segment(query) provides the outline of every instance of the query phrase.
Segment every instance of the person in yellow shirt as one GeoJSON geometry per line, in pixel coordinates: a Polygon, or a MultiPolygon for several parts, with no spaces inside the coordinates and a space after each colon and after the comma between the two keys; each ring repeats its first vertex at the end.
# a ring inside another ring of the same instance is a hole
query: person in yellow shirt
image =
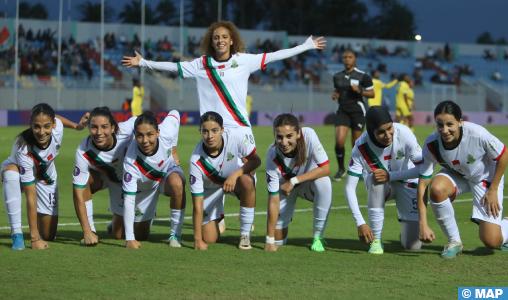
{"type": "Polygon", "coordinates": [[[248,118],[250,118],[252,102],[252,97],[248,91],[246,99],[246,105],[248,118]]]}
{"type": "Polygon", "coordinates": [[[413,115],[412,111],[416,110],[416,106],[413,101],[414,97],[414,93],[412,89],[414,85],[411,80],[408,74],[402,74],[399,78],[399,84],[397,88],[396,105],[396,110],[397,122],[402,123],[406,125],[413,131],[413,115]],[[404,119],[404,122],[400,122],[404,119]]]}
{"type": "Polygon", "coordinates": [[[133,116],[139,116],[142,112],[142,101],[147,99],[144,96],[145,91],[139,79],[135,79],[134,81],[133,94],[133,98],[131,104],[132,117],[133,116]]]}
{"type": "Polygon", "coordinates": [[[379,81],[380,76],[379,71],[375,70],[371,72],[374,89],[373,88],[375,97],[373,98],[369,98],[368,101],[369,107],[376,106],[381,106],[382,100],[382,89],[386,88],[390,88],[397,84],[398,80],[396,79],[391,82],[387,84],[386,84],[380,80],[379,81]]]}

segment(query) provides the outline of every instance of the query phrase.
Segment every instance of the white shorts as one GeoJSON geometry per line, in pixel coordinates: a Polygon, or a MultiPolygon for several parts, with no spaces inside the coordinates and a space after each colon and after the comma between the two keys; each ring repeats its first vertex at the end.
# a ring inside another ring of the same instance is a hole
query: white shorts
{"type": "Polygon", "coordinates": [[[455,190],[455,194],[449,199],[453,202],[457,196],[463,194],[471,192],[473,196],[473,209],[471,221],[478,224],[479,220],[499,225],[501,224],[503,207],[504,187],[504,175],[501,179],[498,190],[498,199],[501,209],[497,218],[491,217],[488,216],[487,207],[487,203],[482,207],[481,205],[482,199],[490,185],[490,182],[484,181],[477,183],[467,180],[463,177],[455,172],[454,172],[444,168],[435,176],[446,176],[454,184],[455,190]]]}
{"type": "MultiPolygon", "coordinates": [[[[246,145],[249,143],[254,144],[254,148],[256,146],[254,136],[251,127],[245,127],[241,126],[237,127],[227,127],[230,129],[235,129],[230,131],[233,133],[246,145]]],[[[243,157],[239,153],[239,158],[243,157]]]]}
{"type": "MultiPolygon", "coordinates": [[[[36,191],[37,199],[37,212],[42,214],[54,216],[59,214],[59,204],[58,185],[57,181],[52,185],[48,185],[36,179],[35,182],[36,191]]],[[[2,163],[0,170],[3,170],[4,167],[9,164],[13,164],[18,165],[14,162],[9,158],[2,163]]],[[[23,187],[20,182],[20,188],[22,192],[24,191],[23,187]]]]}
{"type": "Polygon", "coordinates": [[[123,192],[122,188],[121,183],[116,183],[109,181],[109,180],[104,172],[100,172],[100,176],[102,181],[102,185],[100,189],[101,191],[107,189],[109,193],[110,203],[109,211],[117,215],[123,216],[123,192]]]}
{"type": "Polygon", "coordinates": [[[296,204],[297,197],[303,199],[313,202],[314,201],[314,197],[311,191],[311,180],[298,185],[291,191],[289,196],[286,196],[280,193],[279,192],[280,202],[279,211],[279,215],[276,226],[276,229],[282,229],[287,228],[292,219],[296,204]]]}
{"type": "MultiPolygon", "coordinates": [[[[419,221],[419,216],[417,204],[417,195],[418,179],[410,179],[407,183],[396,181],[384,183],[384,201],[395,200],[399,221],[403,220],[408,221],[419,221]]],[[[366,189],[369,190],[368,185],[373,184],[372,178],[371,174],[367,175],[365,171],[364,176],[364,181],[366,189]]]]}

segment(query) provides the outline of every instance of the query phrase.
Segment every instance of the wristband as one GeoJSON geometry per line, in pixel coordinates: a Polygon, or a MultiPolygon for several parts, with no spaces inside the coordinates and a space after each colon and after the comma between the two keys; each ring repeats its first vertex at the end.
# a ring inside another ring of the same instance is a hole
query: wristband
{"type": "Polygon", "coordinates": [[[290,181],[293,185],[294,186],[295,186],[299,184],[299,181],[298,181],[296,176],[292,178],[291,177],[290,181]]]}
{"type": "Polygon", "coordinates": [[[265,243],[270,244],[274,244],[275,242],[275,238],[273,237],[266,236],[266,240],[265,243]]]}

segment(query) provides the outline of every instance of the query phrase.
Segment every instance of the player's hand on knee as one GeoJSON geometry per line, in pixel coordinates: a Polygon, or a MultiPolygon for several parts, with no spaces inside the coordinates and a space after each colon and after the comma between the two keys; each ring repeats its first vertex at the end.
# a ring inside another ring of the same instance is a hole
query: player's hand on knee
{"type": "Polygon", "coordinates": [[[194,249],[197,250],[206,250],[208,249],[208,245],[203,241],[195,241],[195,245],[194,249]]]}
{"type": "Polygon", "coordinates": [[[419,238],[423,243],[430,243],[435,239],[435,235],[433,231],[427,226],[423,227],[420,227],[420,231],[419,238]]]}
{"type": "Polygon", "coordinates": [[[91,232],[89,233],[84,235],[84,241],[87,246],[94,246],[98,244],[98,237],[95,233],[91,232]]]}
{"type": "Polygon", "coordinates": [[[486,193],[483,197],[481,202],[482,208],[486,203],[487,205],[486,209],[489,217],[493,216],[491,217],[497,218],[499,215],[501,208],[499,204],[497,192],[497,190],[492,190],[489,188],[486,193]]]}
{"type": "Polygon", "coordinates": [[[131,249],[135,249],[142,248],[141,243],[136,240],[130,240],[132,241],[127,241],[126,244],[126,248],[131,249]]]}
{"type": "Polygon", "coordinates": [[[278,251],[279,247],[277,244],[273,243],[265,243],[265,245],[264,250],[269,251],[278,251]]]}
{"type": "Polygon", "coordinates": [[[374,239],[373,234],[371,228],[366,224],[364,224],[358,227],[358,236],[360,240],[361,241],[365,243],[371,243],[374,239]]]}
{"type": "Polygon", "coordinates": [[[40,239],[34,240],[31,243],[31,248],[34,249],[45,249],[49,248],[49,246],[46,242],[39,238],[40,239]]]}
{"type": "Polygon", "coordinates": [[[390,180],[390,176],[388,172],[385,170],[381,169],[377,169],[373,172],[372,176],[374,182],[379,183],[384,183],[389,181],[390,180]]]}

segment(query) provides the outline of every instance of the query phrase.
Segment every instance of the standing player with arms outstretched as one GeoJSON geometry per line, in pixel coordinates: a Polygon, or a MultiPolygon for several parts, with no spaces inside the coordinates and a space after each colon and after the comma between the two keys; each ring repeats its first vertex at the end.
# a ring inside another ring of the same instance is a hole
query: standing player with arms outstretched
{"type": "Polygon", "coordinates": [[[4,201],[11,228],[13,244],[12,250],[24,250],[25,246],[21,226],[21,198],[20,181],[24,189],[27,200],[27,209],[32,249],[44,249],[49,247],[46,241],[53,241],[56,236],[59,204],[57,175],[54,161],[62,145],[64,128],[70,128],[82,131],[88,119],[88,113],[83,117],[78,125],[60,116],[56,115],[52,107],[42,102],[32,108],[30,116],[30,128],[24,131],[18,135],[12,149],[12,154],[7,160],[3,162],[1,167],[4,201]]]}
{"type": "Polygon", "coordinates": [[[406,126],[393,122],[387,108],[379,106],[373,106],[366,111],[367,131],[360,136],[353,149],[347,177],[345,192],[346,199],[351,210],[358,229],[358,236],[362,242],[371,243],[369,253],[374,254],[384,254],[384,248],[382,240],[382,234],[385,211],[385,202],[391,199],[395,199],[399,220],[401,224],[401,243],[405,249],[414,250],[420,250],[418,214],[416,203],[416,198],[419,166],[422,162],[422,152],[413,133],[406,126]],[[368,193],[368,215],[370,226],[366,224],[359,208],[356,193],[357,184],[362,175],[365,181],[365,187],[368,193]]]}
{"type": "Polygon", "coordinates": [[[244,139],[233,133],[231,129],[224,129],[222,116],[215,112],[207,112],[200,117],[200,131],[202,140],[196,147],[191,157],[190,164],[190,187],[194,206],[193,215],[195,249],[206,250],[209,244],[215,243],[220,236],[218,224],[224,216],[224,209],[223,200],[225,193],[229,193],[240,199],[240,242],[238,248],[244,250],[251,249],[250,238],[251,229],[254,219],[255,201],[255,181],[251,172],[261,165],[261,160],[257,154],[253,139],[244,139]],[[239,167],[240,157],[247,159],[245,164],[239,167]]]}
{"type": "Polygon", "coordinates": [[[434,112],[437,129],[426,139],[423,149],[424,162],[420,169],[420,177],[418,187],[418,208],[420,215],[420,240],[426,243],[432,242],[436,238],[433,232],[427,225],[427,201],[423,196],[437,163],[443,167],[434,178],[430,186],[430,203],[436,219],[448,241],[440,258],[454,258],[462,251],[463,247],[455,217],[452,201],[459,195],[471,192],[473,196],[473,210],[471,220],[479,225],[479,237],[485,246],[492,249],[500,248],[508,251],[508,218],[502,219],[503,204],[504,174],[508,160],[508,155],[505,145],[482,126],[469,122],[463,121],[460,107],[452,101],[446,101],[439,103],[434,112]]]}
{"type": "Polygon", "coordinates": [[[313,226],[313,243],[310,250],[317,251],[325,251],[323,235],[326,226],[332,199],[332,190],[329,176],[329,161],[325,151],[313,129],[306,127],[301,129],[297,118],[291,114],[281,114],[274,119],[273,127],[275,142],[271,144],[268,150],[266,162],[266,177],[269,196],[268,203],[267,233],[265,246],[265,250],[277,251],[279,246],[286,244],[289,224],[292,220],[297,198],[301,198],[313,202],[314,221],[313,226]]]}
{"type": "MultiPolygon", "coordinates": [[[[151,112],[144,112],[135,120],[134,131],[135,140],[131,142],[124,160],[123,182],[122,187],[124,195],[123,220],[125,230],[126,248],[142,248],[138,240],[146,240],[150,234],[151,221],[155,216],[159,194],[172,197],[173,191],[172,182],[176,181],[180,188],[179,192],[185,200],[184,181],[182,184],[183,172],[176,164],[172,154],[173,148],[177,146],[178,135],[180,123],[180,113],[173,109],[159,126],[155,115],[151,112]]],[[[181,247],[181,229],[183,225],[183,213],[176,221],[176,225],[172,217],[170,247],[181,247]]]]}

